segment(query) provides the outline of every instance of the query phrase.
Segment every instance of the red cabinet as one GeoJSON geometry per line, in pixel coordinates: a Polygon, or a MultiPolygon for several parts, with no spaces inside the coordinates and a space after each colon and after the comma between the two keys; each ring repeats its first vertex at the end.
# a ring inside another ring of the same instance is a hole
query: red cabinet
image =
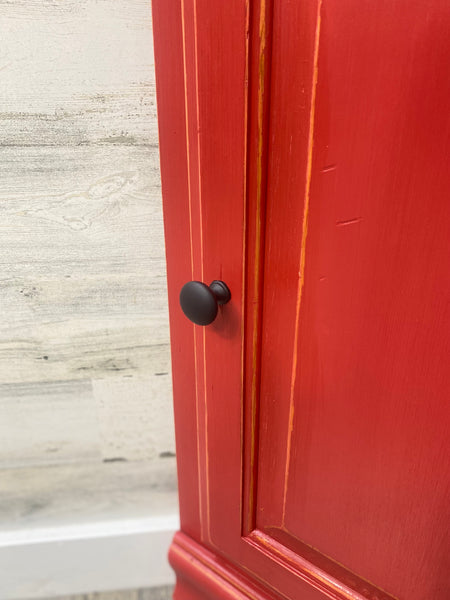
{"type": "Polygon", "coordinates": [[[447,0],[153,0],[159,127],[170,310],[181,523],[169,555],[177,574],[176,600],[251,598],[259,599],[446,600],[450,597],[450,371],[449,367],[450,147],[450,7],[447,0]],[[209,327],[194,326],[179,309],[179,291],[189,279],[210,283],[217,278],[226,282],[233,297],[209,327]]]}

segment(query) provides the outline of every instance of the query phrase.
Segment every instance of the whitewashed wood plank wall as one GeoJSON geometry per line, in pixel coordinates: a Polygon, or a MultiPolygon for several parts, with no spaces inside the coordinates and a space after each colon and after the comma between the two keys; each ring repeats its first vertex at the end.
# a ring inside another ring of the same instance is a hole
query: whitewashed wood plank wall
{"type": "MultiPolygon", "coordinates": [[[[152,41],[150,0],[0,0],[0,499],[2,470],[75,464],[106,465],[113,460],[138,461],[161,460],[174,453],[168,325],[152,41]]],[[[2,480],[15,485],[11,474],[2,480]]]]}

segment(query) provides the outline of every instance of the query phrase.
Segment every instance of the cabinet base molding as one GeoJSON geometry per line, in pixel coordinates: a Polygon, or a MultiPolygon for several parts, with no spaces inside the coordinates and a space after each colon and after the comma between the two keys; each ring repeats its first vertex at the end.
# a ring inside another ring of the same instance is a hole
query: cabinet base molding
{"type": "Polygon", "coordinates": [[[222,557],[215,554],[182,532],[178,532],[175,536],[169,551],[169,561],[176,573],[177,581],[173,600],[276,600],[276,596],[265,590],[238,571],[222,557]]]}

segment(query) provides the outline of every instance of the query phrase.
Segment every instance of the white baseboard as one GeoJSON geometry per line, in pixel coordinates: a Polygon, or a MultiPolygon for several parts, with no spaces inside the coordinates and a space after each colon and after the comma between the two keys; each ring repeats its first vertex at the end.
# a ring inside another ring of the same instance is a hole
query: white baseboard
{"type": "Polygon", "coordinates": [[[152,587],[172,584],[176,580],[167,560],[167,554],[173,535],[179,528],[179,514],[166,516],[114,521],[40,529],[34,529],[0,533],[0,600],[35,599],[100,591],[152,587]]]}

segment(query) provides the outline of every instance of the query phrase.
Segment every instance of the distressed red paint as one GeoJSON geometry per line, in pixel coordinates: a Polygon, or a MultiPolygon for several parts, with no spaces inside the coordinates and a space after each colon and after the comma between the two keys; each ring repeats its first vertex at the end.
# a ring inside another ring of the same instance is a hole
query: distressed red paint
{"type": "Polygon", "coordinates": [[[449,488],[450,422],[448,257],[450,252],[449,180],[450,12],[446,0],[379,2],[368,0],[230,0],[226,2],[153,0],[155,48],[174,383],[174,393],[182,532],[176,535],[169,557],[177,573],[176,599],[237,598],[312,600],[327,598],[354,600],[446,600],[450,595],[449,488]],[[212,326],[200,329],[186,320],[177,304],[180,287],[191,278],[210,282],[219,277],[231,287],[232,299],[212,326]]]}

